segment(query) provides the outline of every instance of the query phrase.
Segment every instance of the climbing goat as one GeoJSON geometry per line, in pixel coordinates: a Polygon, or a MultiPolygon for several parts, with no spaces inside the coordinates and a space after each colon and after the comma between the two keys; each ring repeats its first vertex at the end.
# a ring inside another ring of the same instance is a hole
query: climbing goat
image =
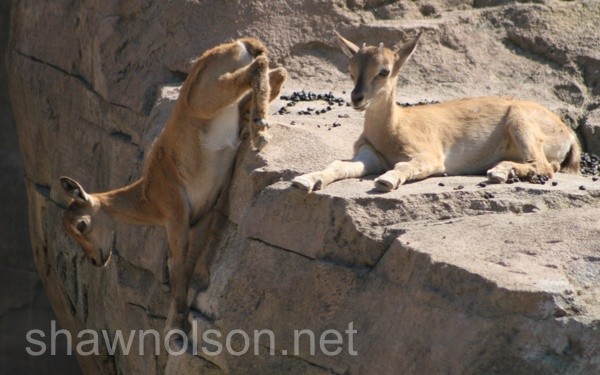
{"type": "Polygon", "coordinates": [[[354,146],[354,158],[346,161],[335,161],[323,170],[299,176],[292,180],[294,186],[310,191],[320,189],[337,180],[373,174],[381,174],[375,181],[375,189],[387,192],[408,181],[422,179],[435,174],[461,175],[486,173],[491,182],[504,182],[513,175],[518,177],[536,174],[550,177],[559,170],[578,174],[581,151],[577,138],[558,116],[537,103],[496,97],[465,98],[437,104],[403,107],[396,104],[396,87],[399,70],[415,50],[420,34],[400,48],[392,50],[380,45],[359,47],[336,33],[341,48],[350,59],[349,72],[355,85],[350,97],[355,110],[365,111],[364,130],[354,146]]]}
{"type": "MultiPolygon", "coordinates": [[[[278,95],[287,75],[285,69],[279,68],[269,71],[266,48],[257,39],[245,38],[218,46],[203,53],[193,67],[181,90],[173,111],[164,129],[151,148],[140,179],[128,186],[102,193],[89,194],[73,179],[63,177],[59,180],[72,201],[63,216],[63,223],[69,235],[80,244],[86,256],[97,266],[104,266],[109,260],[113,244],[115,222],[166,227],[169,246],[168,266],[172,297],[166,329],[183,328],[186,324],[189,307],[187,303],[187,292],[196,263],[208,241],[214,205],[229,176],[240,141],[240,122],[245,122],[246,112],[251,111],[248,121],[249,133],[253,146],[259,150],[267,144],[269,138],[266,119],[269,102],[278,95]]],[[[208,264],[203,261],[200,267],[205,283],[209,280],[208,264]]]]}

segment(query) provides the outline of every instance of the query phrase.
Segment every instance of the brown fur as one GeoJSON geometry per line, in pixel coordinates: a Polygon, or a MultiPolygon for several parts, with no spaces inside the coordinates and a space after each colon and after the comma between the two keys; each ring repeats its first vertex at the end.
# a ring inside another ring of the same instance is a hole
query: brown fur
{"type": "MultiPolygon", "coordinates": [[[[268,141],[266,117],[269,102],[277,96],[286,78],[286,72],[282,67],[269,72],[265,46],[258,40],[247,38],[218,46],[203,53],[195,64],[183,85],[173,111],[162,133],[156,140],[146,160],[141,179],[128,186],[103,193],[87,194],[78,182],[66,177],[61,178],[61,183],[67,193],[73,200],[63,215],[64,226],[69,234],[80,244],[86,255],[97,266],[105,265],[109,260],[112,247],[114,222],[144,225],[158,225],[166,228],[169,245],[168,265],[172,292],[172,300],[166,329],[182,328],[188,318],[187,291],[194,268],[208,239],[213,207],[228,178],[239,143],[239,123],[244,121],[246,109],[251,112],[248,124],[251,140],[259,151],[268,141]]],[[[203,259],[199,265],[206,283],[209,278],[207,259],[203,259]]]]}
{"type": "Polygon", "coordinates": [[[511,175],[522,176],[537,174],[550,177],[562,167],[563,172],[578,173],[581,150],[576,137],[558,116],[537,103],[497,97],[464,98],[443,103],[402,108],[396,104],[396,89],[398,73],[415,49],[420,35],[395,51],[382,47],[358,47],[338,34],[338,40],[343,50],[350,58],[349,71],[355,84],[351,96],[354,108],[366,112],[363,132],[355,145],[355,155],[352,160],[332,162],[325,170],[296,177],[292,184],[309,191],[319,189],[336,180],[386,172],[375,180],[375,187],[382,191],[389,191],[408,181],[422,179],[435,174],[446,173],[452,175],[478,174],[487,172],[488,178],[494,182],[505,182],[511,175]]]}

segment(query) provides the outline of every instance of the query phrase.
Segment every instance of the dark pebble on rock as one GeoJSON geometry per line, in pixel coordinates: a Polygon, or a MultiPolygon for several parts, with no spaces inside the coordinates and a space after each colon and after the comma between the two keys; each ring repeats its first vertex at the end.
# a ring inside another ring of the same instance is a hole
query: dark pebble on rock
{"type": "Polygon", "coordinates": [[[579,190],[586,190],[586,187],[584,185],[580,185],[582,186],[579,186],[579,190]]]}
{"type": "Polygon", "coordinates": [[[551,184],[553,185],[551,186],[557,186],[558,184],[558,182],[557,181],[553,181],[551,184]]]}
{"type": "Polygon", "coordinates": [[[477,185],[480,187],[484,188],[488,185],[484,182],[481,182],[477,185]]]}
{"type": "Polygon", "coordinates": [[[439,185],[437,186],[444,187],[445,185],[445,184],[441,182],[437,184],[439,185]]]}

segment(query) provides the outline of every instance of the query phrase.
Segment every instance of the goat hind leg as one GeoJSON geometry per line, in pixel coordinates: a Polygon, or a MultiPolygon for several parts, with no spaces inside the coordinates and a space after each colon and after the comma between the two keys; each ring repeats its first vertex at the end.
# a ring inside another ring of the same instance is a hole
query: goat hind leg
{"type": "MultiPolygon", "coordinates": [[[[176,329],[187,331],[187,318],[189,310],[189,306],[187,303],[187,292],[190,279],[187,275],[189,274],[189,267],[186,263],[189,245],[189,233],[187,220],[173,220],[167,227],[167,232],[170,251],[168,261],[169,274],[171,285],[171,304],[166,324],[165,331],[176,329]]],[[[182,211],[181,217],[187,217],[187,211],[182,211]]]]}
{"type": "Polygon", "coordinates": [[[496,165],[492,168],[487,171],[487,176],[490,181],[494,183],[501,183],[505,182],[509,179],[514,177],[518,175],[517,170],[522,174],[519,175],[526,175],[533,172],[533,168],[528,168],[529,164],[517,163],[509,161],[501,161],[496,165]]]}
{"type": "Polygon", "coordinates": [[[165,333],[171,330],[178,329],[187,332],[188,328],[187,323],[187,316],[189,311],[189,307],[187,304],[187,284],[185,278],[186,271],[185,258],[177,256],[171,256],[168,261],[171,285],[171,303],[165,329],[165,333]]]}
{"type": "Polygon", "coordinates": [[[521,109],[515,107],[511,107],[507,115],[507,129],[510,136],[511,140],[519,151],[521,159],[520,163],[507,161],[501,162],[493,168],[488,171],[488,176],[492,182],[505,182],[513,173],[518,177],[525,177],[532,174],[545,176],[551,178],[557,170],[557,163],[549,163],[544,152],[544,136],[534,124],[528,122],[521,109]],[[512,166],[511,170],[507,169],[512,166]]]}
{"type": "Polygon", "coordinates": [[[492,182],[497,183],[502,183],[513,177],[529,177],[533,175],[541,175],[549,177],[552,177],[553,173],[557,171],[560,166],[556,163],[546,163],[542,169],[540,165],[533,162],[527,163],[521,163],[509,161],[502,161],[488,171],[487,172],[488,179],[492,182]]]}
{"type": "Polygon", "coordinates": [[[209,265],[211,257],[207,255],[210,251],[212,237],[211,234],[211,225],[214,215],[214,211],[212,210],[206,214],[196,223],[190,229],[190,246],[186,262],[189,268],[185,271],[189,273],[190,284],[194,290],[194,295],[198,292],[207,288],[210,278],[209,265]]]}
{"type": "MultiPolygon", "coordinates": [[[[167,329],[182,329],[185,333],[189,330],[187,319],[191,301],[188,301],[188,294],[189,294],[193,300],[200,290],[206,289],[210,279],[209,264],[212,258],[210,250],[211,238],[211,225],[213,221],[214,211],[211,210],[200,218],[194,225],[189,228],[189,237],[182,237],[187,239],[188,251],[184,254],[173,254],[170,259],[169,269],[171,274],[173,299],[172,305],[169,314],[169,321],[167,325],[167,329]],[[195,286],[192,291],[188,293],[194,276],[198,276],[194,281],[195,286]]],[[[177,239],[172,246],[177,247],[177,239]]],[[[184,241],[178,246],[184,246],[184,241]]]]}

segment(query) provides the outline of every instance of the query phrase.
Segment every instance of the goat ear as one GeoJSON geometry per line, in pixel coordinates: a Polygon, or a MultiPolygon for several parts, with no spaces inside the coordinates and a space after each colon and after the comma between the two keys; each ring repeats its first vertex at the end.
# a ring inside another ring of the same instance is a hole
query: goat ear
{"type": "Polygon", "coordinates": [[[421,30],[414,38],[405,43],[401,46],[395,49],[396,61],[394,65],[394,71],[396,74],[399,70],[411,56],[415,50],[418,42],[422,34],[421,30]]]}
{"type": "Polygon", "coordinates": [[[356,53],[359,49],[359,47],[350,41],[342,37],[338,32],[334,30],[334,32],[336,35],[338,43],[340,46],[342,50],[347,57],[352,58],[356,53]]]}
{"type": "Polygon", "coordinates": [[[90,200],[89,196],[81,186],[78,182],[68,177],[62,176],[60,180],[61,185],[68,196],[76,201],[81,204],[89,204],[90,200]]]}

